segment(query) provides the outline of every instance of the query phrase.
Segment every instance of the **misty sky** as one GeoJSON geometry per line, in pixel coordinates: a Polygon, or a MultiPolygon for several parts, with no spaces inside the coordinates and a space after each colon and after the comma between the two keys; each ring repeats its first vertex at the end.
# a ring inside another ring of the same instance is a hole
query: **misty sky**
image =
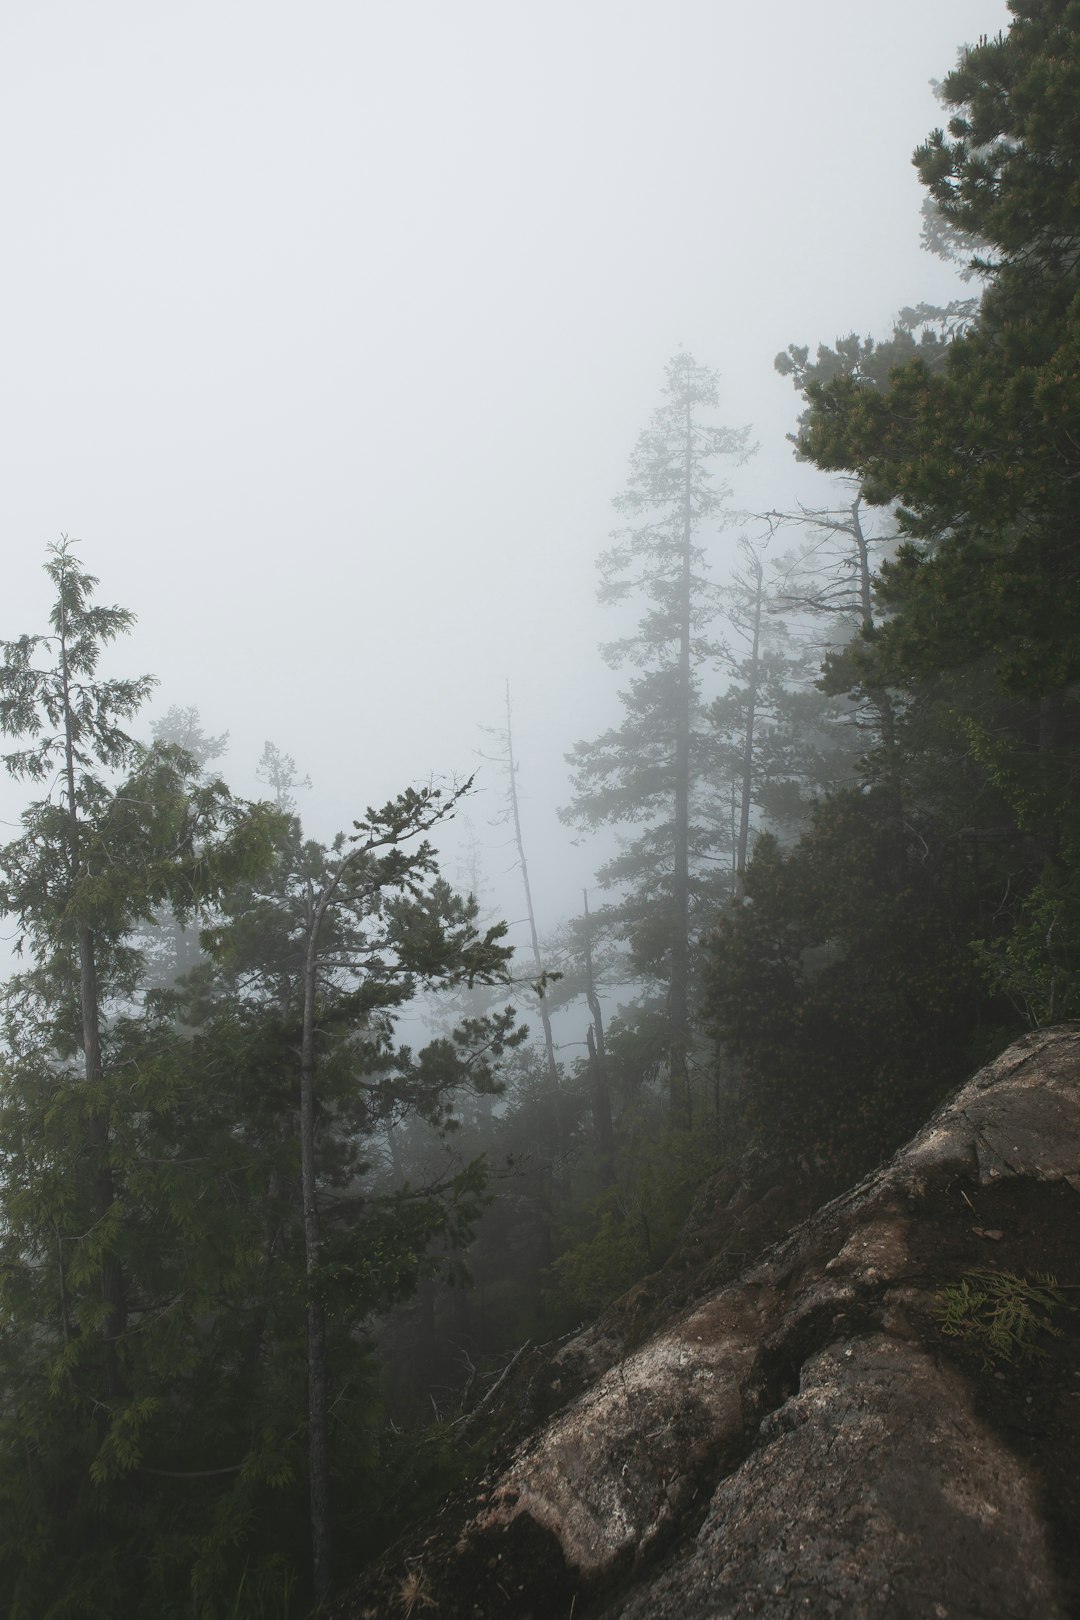
{"type": "MultiPolygon", "coordinates": [[[[310,831],[326,837],[412,780],[472,770],[511,679],[533,889],[542,928],[573,908],[594,864],[554,820],[568,794],[563,752],[618,720],[617,681],[595,651],[613,628],[595,601],[595,571],[634,440],[658,402],[665,362],[680,344],[723,373],[726,423],[753,423],[760,454],[732,478],[736,503],[751,510],[828,497],[828,486],[789,456],[797,396],[771,368],[777,350],[850,332],[883,333],[901,305],[959,295],[949,270],[918,250],[920,192],[909,153],[941,117],[927,81],[949,71],[960,45],[1008,24],[1000,0],[913,0],[901,9],[855,0],[778,0],[756,9],[719,0],[317,0],[162,4],[40,0],[5,6],[0,49],[0,137],[4,234],[0,528],[5,552],[0,637],[45,627],[44,546],[64,533],[79,537],[104,599],[135,609],[141,621],[111,667],[161,677],[151,716],[174,704],[198,704],[209,731],[231,730],[226,772],[239,791],[258,792],[253,770],[265,738],[294,755],[316,786],[302,806],[310,831]]],[[[492,802],[475,801],[470,816],[489,853],[491,895],[512,918],[521,906],[492,802]]],[[[734,527],[714,547],[722,578],[740,530],[734,527]]],[[[24,794],[5,786],[0,803],[10,823],[24,794]]]]}

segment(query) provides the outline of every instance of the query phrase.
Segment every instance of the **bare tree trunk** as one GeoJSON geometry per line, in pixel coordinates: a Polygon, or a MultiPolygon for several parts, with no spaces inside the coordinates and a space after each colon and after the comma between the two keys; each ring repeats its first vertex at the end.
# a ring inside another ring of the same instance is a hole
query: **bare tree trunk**
{"type": "Polygon", "coordinates": [[[748,852],[749,829],[753,776],[754,735],[760,675],[760,640],[764,593],[762,564],[759,556],[755,552],[749,562],[754,574],[755,590],[752,625],[751,648],[742,767],[740,816],[736,855],[736,886],[738,894],[742,892],[748,852]]]}
{"type": "MultiPolygon", "coordinates": [[[[320,1299],[321,1228],[315,1155],[316,1095],[316,1037],[320,936],[328,912],[347,874],[375,848],[396,845],[404,838],[425,832],[446,814],[445,808],[424,814],[413,810],[406,824],[390,822],[383,836],[375,835],[342,857],[318,894],[309,882],[307,899],[305,960],[303,973],[299,1127],[307,1312],[309,1410],[308,1433],[309,1493],[314,1595],[318,1604],[326,1600],[332,1583],[332,1556],[330,1517],[327,1337],[325,1312],[320,1299]]],[[[460,788],[450,801],[451,807],[466,789],[460,788]]]]}
{"type": "MultiPolygon", "coordinates": [[[[868,698],[878,717],[878,728],[884,765],[885,783],[897,820],[902,814],[902,786],[899,753],[896,735],[896,716],[891,694],[885,687],[868,690],[868,698]]],[[[850,509],[851,518],[850,531],[856,548],[862,629],[866,634],[874,629],[872,569],[868,546],[861,520],[861,491],[855,498],[850,509]]]]}
{"type": "MultiPolygon", "coordinates": [[[[505,692],[506,718],[506,756],[510,801],[516,846],[525,895],[527,918],[530,931],[531,950],[538,983],[542,981],[543,968],[521,825],[516,784],[517,767],[514,756],[512,735],[510,689],[507,680],[505,692]]],[[[560,1091],[560,1085],[550,1017],[542,994],[539,999],[539,1008],[544,1036],[547,1067],[549,1080],[555,1092],[560,1091]]]]}
{"type": "MultiPolygon", "coordinates": [[[[801,599],[796,595],[791,601],[817,613],[840,614],[850,622],[856,623],[864,635],[871,635],[876,629],[873,594],[873,572],[870,544],[862,523],[863,492],[857,490],[849,506],[842,509],[801,510],[796,521],[807,522],[827,536],[842,536],[845,547],[849,541],[855,557],[843,561],[842,572],[846,579],[849,560],[854,564],[851,593],[842,588],[838,597],[834,589],[826,588],[801,599]]],[[[873,726],[882,763],[882,779],[895,818],[902,818],[902,774],[897,736],[897,716],[892,694],[886,687],[863,687],[864,700],[874,714],[873,726]]],[[[768,520],[783,522],[795,516],[771,512],[768,520]]]]}
{"type": "Polygon", "coordinates": [[[590,918],[587,889],[584,893],[584,928],[583,943],[586,978],[586,997],[593,1023],[586,1032],[589,1060],[591,1110],[600,1153],[601,1178],[606,1186],[615,1181],[614,1158],[614,1139],[610,1093],[608,1082],[602,1013],[594,978],[591,945],[590,918]]]}
{"type": "MultiPolygon", "coordinates": [[[[102,1257],[100,1279],[101,1296],[106,1308],[104,1331],[107,1394],[114,1396],[124,1393],[125,1382],[117,1351],[127,1326],[126,1283],[122,1267],[115,1253],[108,1251],[102,1257]]],[[[100,1037],[98,995],[93,932],[83,926],[80,930],[80,999],[82,1007],[84,1070],[87,1083],[97,1087],[103,1079],[100,1037]]],[[[111,1139],[107,1110],[94,1106],[88,1117],[87,1131],[96,1162],[94,1178],[96,1214],[99,1221],[107,1217],[115,1201],[115,1185],[110,1160],[111,1139]]]]}

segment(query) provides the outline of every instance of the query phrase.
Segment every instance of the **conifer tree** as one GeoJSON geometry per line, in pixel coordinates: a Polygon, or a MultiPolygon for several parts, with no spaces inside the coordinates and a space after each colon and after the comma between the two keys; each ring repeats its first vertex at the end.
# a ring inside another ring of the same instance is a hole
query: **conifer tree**
{"type": "Polygon", "coordinates": [[[902,544],[881,570],[876,593],[887,614],[875,637],[853,645],[829,675],[851,691],[893,686],[907,694],[939,692],[938,713],[951,719],[957,757],[976,762],[985,784],[986,811],[960,822],[973,861],[1014,843],[1008,906],[996,913],[985,946],[1001,986],[1040,1019],[1078,1005],[1080,934],[1077,927],[1080,849],[1073,785],[1080,716],[1075,693],[1080,664],[1080,575],[1068,540],[1078,519],[1077,393],[1080,208],[1072,178],[1080,161],[1080,17],[1072,3],[1014,0],[1009,32],[968,48],[938,94],[953,113],[947,131],[935,130],[913,159],[943,220],[973,240],[972,264],[986,283],[977,314],[929,359],[922,345],[893,365],[884,389],[858,376],[822,376],[809,383],[799,447],[823,469],[854,471],[872,502],[895,502],[902,544]],[[1016,927],[1011,941],[1000,937],[1005,915],[1016,927]]]}
{"type": "Polygon", "coordinates": [[[639,969],[653,978],[665,995],[670,1103],[674,1118],[689,1115],[690,977],[692,916],[705,883],[704,869],[724,837],[724,829],[700,813],[700,786],[712,773],[712,740],[704,712],[701,673],[719,656],[713,630],[721,605],[709,571],[708,548],[724,521],[730,490],[714,478],[713,465],[721,455],[740,461],[750,453],[749,430],[715,426],[708,420],[719,404],[718,375],[680,351],[667,366],[665,398],[632,452],[629,484],[613,504],[628,520],[602,558],[600,600],[613,605],[636,597],[645,607],[634,633],[602,649],[610,665],[638,670],[622,695],[623,722],[593,742],[578,742],[571,756],[575,797],[563,818],[581,827],[626,826],[634,830],[624,849],[597,874],[602,885],[624,891],[616,910],[617,926],[631,942],[639,969]]]}
{"type": "Polygon", "coordinates": [[[416,1053],[396,1040],[395,1015],[419,993],[464,985],[506,983],[510,950],[501,944],[505,924],[478,929],[476,902],[456,895],[440,876],[437,855],[427,835],[449,818],[472,784],[467,783],[446,795],[436,788],[409,789],[359,820],[328,848],[302,838],[298,819],[290,816],[273,865],[263,880],[236,888],[224,901],[222,921],[204,934],[213,955],[211,994],[241,1008],[292,1056],[297,1097],[299,1223],[291,1237],[301,1254],[306,1300],[307,1460],[314,1593],[320,1601],[328,1595],[332,1572],[329,1415],[333,1369],[327,1338],[331,1318],[356,1326],[377,1299],[393,1300],[418,1280],[424,1247],[440,1231],[461,1240],[481,1186],[475,1165],[435,1186],[399,1190],[373,1230],[371,1196],[361,1189],[373,1137],[413,1113],[442,1129],[452,1120],[455,1095],[464,1089],[497,1090],[496,1059],[522,1039],[512,1008],[464,1020],[416,1053]],[[333,1210],[333,1230],[327,1234],[327,1203],[333,1210]],[[366,1230],[376,1240],[364,1251],[366,1230]]]}
{"type": "MultiPolygon", "coordinates": [[[[102,650],[132,624],[130,612],[93,603],[95,583],[65,539],[50,549],[45,570],[55,590],[49,632],[0,643],[0,727],[25,745],[5,757],[9,772],[51,789],[23,814],[21,835],[0,850],[0,906],[17,921],[26,968],[12,977],[3,996],[4,1057],[0,1104],[1,1359],[4,1377],[1,1491],[19,1533],[4,1541],[0,1564],[21,1569],[14,1586],[36,1594],[21,1601],[25,1614],[46,1612],[39,1584],[86,1554],[79,1546],[59,1561],[42,1476],[19,1474],[20,1459],[40,1456],[42,1471],[64,1475],[70,1501],[104,1524],[113,1482],[139,1463],[142,1431],[161,1407],[163,1370],[193,1324],[206,1279],[186,1278],[184,1307],[160,1328],[166,1243],[148,1213],[169,1208],[178,1224],[185,1204],[159,1127],[176,1105],[172,1026],[139,1016],[141,977],[135,930],[166,907],[183,920],[219,899],[223,891],[269,855],[274,820],[201,775],[192,757],[171,743],[141,747],[124,728],[152,686],[151,679],[102,679],[97,671],[102,650]]],[[[98,1612],[88,1586],[72,1604],[88,1615],[98,1612]]],[[[105,1579],[104,1561],[90,1584],[105,1579]]]]}
{"type": "Polygon", "coordinates": [[[854,475],[860,495],[846,537],[858,545],[863,503],[892,508],[898,543],[870,581],[860,573],[862,631],[829,660],[825,684],[865,705],[886,696],[894,718],[892,745],[864,758],[859,789],[829,796],[794,850],[763,840],[747,870],[751,905],[725,914],[716,933],[711,1005],[748,1081],[745,1098],[763,1136],[775,1142],[778,1127],[834,1164],[843,1133],[864,1152],[888,1152],[941,1089],[1026,1021],[1038,1024],[1074,1014],[1080,1005],[1080,830],[1074,794],[1080,730],[1080,572],[1071,540],[1078,523],[1080,213],[1075,178],[1080,162],[1080,9],[1065,0],[1012,0],[1009,32],[967,49],[939,92],[953,117],[915,153],[915,164],[955,242],[966,236],[985,291],[977,306],[907,312],[884,345],[850,336],[809,363],[807,349],[792,349],[779,363],[805,391],[798,450],[824,470],[854,475]]]}
{"type": "Polygon", "coordinates": [[[0,730],[27,745],[5,756],[5,767],[16,777],[56,782],[57,794],[32,803],[23,816],[24,834],[0,851],[0,907],[17,918],[34,968],[14,981],[11,997],[40,1019],[43,1035],[60,1057],[79,1052],[86,1095],[86,1147],[95,1185],[106,1392],[119,1395],[124,1382],[116,1351],[126,1323],[125,1281],[116,1244],[111,1239],[115,1198],[102,1046],[102,1022],[107,998],[132,993],[138,954],[130,945],[131,930],[164,903],[188,916],[244,851],[258,844],[261,830],[214,785],[192,793],[190,759],[177,749],[145,750],[123,729],[153,688],[152,677],[102,679],[97,675],[101,651],[133,624],[133,613],[92,602],[97,580],[80,566],[70,540],[50,546],[45,571],[55,590],[49,632],[0,643],[0,730]],[[209,859],[206,840],[228,820],[233,822],[229,857],[209,859]]]}

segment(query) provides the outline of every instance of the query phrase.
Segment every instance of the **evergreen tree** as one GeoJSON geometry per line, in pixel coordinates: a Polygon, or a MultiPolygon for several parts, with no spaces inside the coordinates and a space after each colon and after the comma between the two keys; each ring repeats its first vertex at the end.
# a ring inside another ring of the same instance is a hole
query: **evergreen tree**
{"type": "Polygon", "coordinates": [[[312,785],[309,775],[300,778],[295,758],[281,750],[273,742],[266,740],[256,771],[256,777],[270,787],[273,801],[283,813],[294,814],[297,808],[296,796],[297,790],[310,790],[312,785]]]}
{"type": "Polygon", "coordinates": [[[854,470],[874,501],[895,501],[902,545],[881,571],[878,593],[888,615],[875,637],[854,645],[829,673],[833,687],[935,690],[990,785],[989,802],[1008,801],[1005,819],[976,819],[963,836],[984,856],[994,843],[1024,857],[1006,907],[1017,951],[1001,934],[986,941],[988,965],[997,960],[999,985],[1045,1018],[1079,1003],[1080,836],[1072,787],[1080,718],[1075,692],[1080,660],[1080,575],[1067,538],[1077,525],[1078,324],[1080,211],[1071,178],[1080,159],[1077,98],[1080,16],[1074,5],[1015,3],[1009,33],[971,48],[941,86],[941,99],[956,110],[948,134],[936,130],[915,156],[916,166],[946,221],[987,245],[977,262],[987,285],[977,314],[929,364],[921,349],[892,367],[885,391],[851,375],[809,382],[800,445],[822,467],[854,470]],[[1041,958],[1042,991],[1033,991],[1034,964],[1041,958]]]}
{"type": "Polygon", "coordinates": [[[812,638],[791,630],[789,601],[781,592],[781,565],[767,562],[767,540],[754,543],[744,539],[740,546],[741,561],[725,590],[729,649],[724,662],[730,685],[707,711],[715,731],[716,765],[716,819],[728,819],[733,881],[738,889],[746,868],[752,830],[763,825],[797,832],[806,819],[808,800],[834,782],[842,747],[836,733],[837,703],[814,690],[811,683],[818,672],[812,638]]]}
{"type": "Polygon", "coordinates": [[[894,1144],[933,1095],[1013,1033],[1022,1018],[1039,1024],[1080,1008],[1080,831],[1073,792],[1079,736],[1080,574],[1068,538],[1077,528],[1079,216],[1074,178],[1080,158],[1080,10],[1072,3],[1015,0],[1009,34],[968,49],[940,92],[957,114],[917,152],[915,161],[945,222],[983,245],[973,262],[987,285],[977,311],[910,312],[884,346],[850,337],[809,364],[806,350],[790,350],[787,364],[806,395],[798,449],[825,470],[854,473],[864,501],[893,508],[900,542],[875,575],[860,634],[827,660],[825,686],[862,704],[878,699],[881,741],[887,741],[882,695],[892,708],[891,746],[866,755],[860,791],[833,795],[820,806],[811,831],[788,855],[763,840],[747,870],[748,906],[724,915],[714,941],[716,970],[708,996],[721,1034],[742,1065],[744,1110],[763,1134],[865,1164],[894,1144]]]}
{"type": "MultiPolygon", "coordinates": [[[[883,613],[875,595],[875,568],[894,542],[894,526],[888,517],[880,527],[868,521],[861,489],[853,479],[850,500],[835,507],[801,508],[795,513],[769,515],[775,526],[793,524],[805,530],[806,538],[796,550],[777,561],[777,595],[783,611],[802,622],[804,652],[813,650],[818,660],[839,661],[854,640],[872,641],[883,613]]],[[[805,746],[794,750],[806,759],[806,778],[819,793],[855,781],[860,756],[870,754],[891,786],[898,806],[903,793],[897,749],[897,692],[880,684],[863,686],[850,680],[821,680],[818,668],[814,701],[809,693],[794,707],[792,741],[799,737],[805,746]]]]}
{"type": "Polygon", "coordinates": [[[675,1117],[688,1118],[691,1011],[691,939],[695,904],[710,887],[707,873],[726,834],[711,817],[701,815],[701,785],[710,782],[714,761],[702,690],[702,673],[719,655],[712,633],[720,603],[708,573],[707,544],[722,523],[730,490],[714,481],[712,464],[721,454],[743,460],[749,452],[749,431],[712,426],[708,419],[719,403],[717,375],[680,351],[667,366],[666,398],[633,450],[628,486],[613,504],[630,522],[612,535],[616,544],[601,558],[601,600],[612,605],[637,596],[646,606],[635,633],[604,648],[609,664],[641,670],[622,694],[623,722],[592,743],[579,742],[570,757],[576,796],[563,817],[577,826],[622,825],[636,829],[620,853],[597,874],[602,885],[625,891],[615,913],[618,927],[632,945],[636,967],[664,988],[670,1105],[675,1117]]]}
{"type": "MultiPolygon", "coordinates": [[[[226,887],[269,855],[273,823],[259,808],[234,801],[221,783],[203,781],[191,757],[170,743],[143,749],[123,728],[150,690],[151,680],[103,680],[97,672],[101,650],[131,625],[131,613],[93,604],[94,581],[65,540],[50,549],[46,571],[55,589],[49,633],[2,643],[0,721],[6,733],[27,741],[5,761],[14,775],[52,783],[55,792],[27,807],[21,836],[0,851],[0,905],[19,925],[28,968],[12,977],[3,998],[5,1053],[0,1111],[3,1421],[1,1489],[8,1511],[0,1560],[13,1614],[43,1615],[68,1581],[71,1613],[115,1613],[121,1605],[108,1589],[108,1558],[94,1562],[92,1524],[131,1510],[121,1485],[140,1461],[142,1432],[162,1406],[164,1367],[194,1330],[187,1308],[173,1312],[160,1291],[164,1242],[154,1220],[170,1208],[182,1220],[171,1154],[154,1150],[158,1123],[176,1107],[176,1073],[165,1053],[176,1039],[151,1013],[139,1019],[140,961],[134,932],[166,906],[182,919],[217,901],[226,887]],[[70,1502],[84,1536],[60,1552],[57,1490],[70,1502]]],[[[194,1272],[185,1287],[185,1306],[206,1294],[194,1272]]]]}
{"type": "MultiPolygon", "coordinates": [[[[198,918],[190,917],[180,918],[166,907],[158,912],[153,922],[138,926],[134,940],[140,956],[140,972],[144,990],[167,989],[195,967],[201,958],[198,918]]],[[[210,781],[208,767],[226,752],[229,738],[228,731],[215,736],[205,731],[198,707],[173,705],[151,724],[151,735],[159,753],[167,747],[174,749],[210,781]]]]}
{"type": "Polygon", "coordinates": [[[421,991],[506,981],[510,951],[500,944],[506,925],[476,928],[476,902],[457,896],[440,876],[436,852],[426,835],[451,815],[470,783],[445,797],[439,789],[407,790],[378,810],[372,809],[329,848],[302,838],[298,821],[292,817],[267,881],[236,889],[224,902],[222,923],[205,935],[213,956],[212,984],[196,991],[240,1008],[292,1057],[297,1100],[299,1226],[293,1220],[293,1240],[302,1253],[306,1299],[307,1469],[315,1596],[325,1599],[331,1582],[330,1413],[334,1364],[327,1323],[358,1326],[375,1298],[392,1299],[416,1284],[427,1245],[442,1231],[458,1242],[477,1210],[478,1166],[416,1191],[405,1187],[374,1207],[364,1179],[373,1138],[415,1113],[440,1130],[452,1122],[455,1093],[497,1089],[495,1061],[521,1039],[511,1009],[465,1020],[417,1053],[396,1042],[394,1016],[421,991]]]}
{"type": "Polygon", "coordinates": [[[228,748],[229,731],[215,736],[205,731],[198,707],[173,705],[164,714],[152,723],[151,732],[154,741],[175,746],[193,759],[198,767],[205,771],[208,765],[222,757],[228,748]]]}
{"type": "Polygon", "coordinates": [[[102,680],[96,677],[101,651],[134,622],[131,612],[92,603],[96,579],[79,566],[70,540],[51,546],[45,570],[57,593],[50,613],[51,633],[0,643],[0,728],[9,736],[29,739],[29,745],[4,757],[13,776],[58,783],[58,797],[35,801],[23,815],[24,834],[0,852],[0,907],[17,917],[34,964],[32,972],[17,978],[10,993],[23,1018],[36,1014],[42,1034],[62,1058],[79,1051],[86,1091],[86,1151],[95,1171],[106,1393],[118,1396],[124,1387],[116,1350],[126,1322],[125,1282],[117,1249],[107,1238],[116,1202],[101,1038],[107,999],[132,994],[138,958],[129,941],[134,927],[167,903],[182,917],[203,901],[261,840],[260,826],[214,786],[194,793],[188,756],[167,746],[144,751],[121,726],[136,713],[153,686],[152,678],[102,680]],[[208,856],[208,840],[230,821],[229,851],[208,856]]]}

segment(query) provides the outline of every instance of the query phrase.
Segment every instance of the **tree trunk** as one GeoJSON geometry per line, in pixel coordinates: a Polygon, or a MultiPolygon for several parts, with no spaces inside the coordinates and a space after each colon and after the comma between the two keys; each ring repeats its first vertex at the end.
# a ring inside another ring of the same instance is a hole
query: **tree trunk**
{"type": "MultiPolygon", "coordinates": [[[[100,1092],[103,1076],[100,1030],[100,1001],[96,967],[94,934],[87,921],[78,918],[79,1001],[85,1082],[100,1092]]],[[[126,1286],[122,1268],[116,1254],[107,1250],[102,1259],[99,1286],[105,1310],[104,1333],[106,1391],[109,1396],[122,1395],[125,1385],[117,1351],[127,1325],[126,1286]]],[[[61,621],[60,644],[68,821],[68,882],[74,910],[80,910],[78,893],[81,862],[80,827],[76,791],[74,732],[65,616],[61,621]]],[[[108,1114],[98,1098],[88,1115],[87,1134],[94,1161],[95,1210],[98,1221],[106,1220],[115,1200],[115,1187],[110,1160],[110,1130],[108,1114]]]]}
{"type": "MultiPolygon", "coordinates": [[[[516,846],[525,895],[527,916],[530,933],[531,949],[538,982],[542,981],[543,969],[520,819],[516,782],[517,767],[514,757],[511,722],[510,687],[507,681],[505,694],[506,710],[506,753],[510,800],[516,846]]],[[[542,994],[539,999],[539,1009],[543,1029],[548,1076],[554,1091],[559,1093],[560,1085],[550,1017],[542,994]]],[[[562,1121],[560,1109],[560,1135],[562,1121]]]]}
{"type": "Polygon", "coordinates": [[[583,941],[586,981],[586,997],[592,1021],[587,1033],[589,1064],[591,1109],[600,1155],[601,1179],[606,1186],[615,1181],[614,1158],[614,1141],[610,1091],[608,1083],[602,1014],[593,972],[590,923],[587,891],[583,891],[585,931],[583,941]]]}
{"type": "Polygon", "coordinates": [[[693,433],[690,397],[686,400],[679,621],[679,652],[675,751],[673,888],[669,1015],[670,1020],[669,1097],[671,1115],[674,1121],[689,1125],[691,1116],[688,1065],[689,1025],[689,833],[691,667],[691,562],[693,519],[692,490],[693,433]]]}
{"type": "Polygon", "coordinates": [[[744,735],[742,770],[740,815],[736,855],[736,892],[742,894],[747,859],[753,775],[754,734],[760,675],[760,638],[764,591],[763,584],[763,572],[760,557],[755,554],[752,559],[756,590],[754,599],[749,677],[747,692],[747,711],[744,735]]]}
{"type": "MultiPolygon", "coordinates": [[[[885,687],[868,690],[868,698],[878,717],[878,731],[883,760],[885,784],[896,820],[902,817],[902,781],[896,731],[895,707],[890,693],[885,687]]],[[[866,538],[862,527],[860,511],[862,496],[860,492],[851,505],[851,532],[856,548],[863,633],[870,633],[874,629],[872,568],[866,538]]]]}
{"type": "Polygon", "coordinates": [[[309,1508],[312,1545],[313,1587],[316,1603],[326,1600],[332,1580],[329,1503],[328,1387],[325,1314],[316,1292],[321,1239],[315,1164],[315,1027],[319,934],[333,888],[327,887],[310,909],[304,979],[300,1104],[301,1172],[306,1278],[308,1294],[307,1311],[309,1508]]]}

